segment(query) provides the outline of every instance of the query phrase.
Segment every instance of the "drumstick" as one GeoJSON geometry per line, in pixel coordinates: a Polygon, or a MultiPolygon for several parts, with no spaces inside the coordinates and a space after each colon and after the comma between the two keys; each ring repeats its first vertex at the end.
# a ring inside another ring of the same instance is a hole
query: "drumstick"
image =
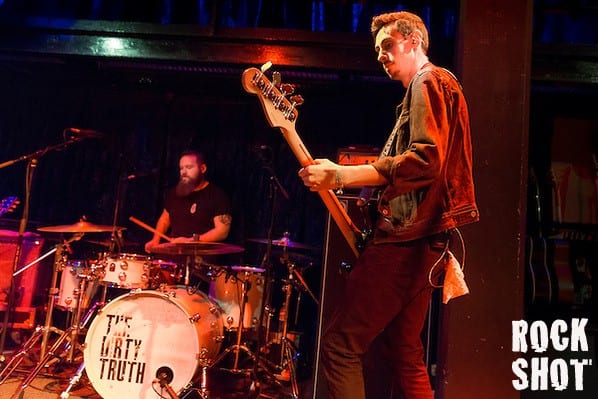
{"type": "Polygon", "coordinates": [[[160,232],[136,218],[132,216],[128,219],[135,223],[149,231],[150,231],[158,235],[162,238],[169,242],[172,242],[172,239],[164,234],[160,232]]]}

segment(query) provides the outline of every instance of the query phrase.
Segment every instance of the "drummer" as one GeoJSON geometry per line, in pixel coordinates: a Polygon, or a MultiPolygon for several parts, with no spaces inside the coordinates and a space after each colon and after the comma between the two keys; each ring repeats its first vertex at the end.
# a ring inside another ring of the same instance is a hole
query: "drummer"
{"type": "Polygon", "coordinates": [[[169,189],[165,197],[164,208],[156,224],[154,237],[145,244],[145,250],[150,253],[160,242],[160,235],[169,235],[174,243],[199,241],[208,242],[217,242],[225,240],[228,236],[232,221],[230,200],[223,190],[206,179],[207,167],[203,153],[189,150],[182,153],[179,159],[179,180],[176,186],[169,189]]]}

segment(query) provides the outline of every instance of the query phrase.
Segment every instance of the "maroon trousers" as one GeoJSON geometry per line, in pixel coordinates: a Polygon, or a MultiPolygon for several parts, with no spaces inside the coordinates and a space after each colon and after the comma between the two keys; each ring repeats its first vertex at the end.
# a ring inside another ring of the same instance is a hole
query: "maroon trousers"
{"type": "MultiPolygon", "coordinates": [[[[365,393],[362,363],[362,358],[376,337],[384,331],[387,341],[385,346],[389,351],[380,361],[388,362],[392,370],[394,387],[400,389],[405,399],[434,399],[424,359],[424,349],[420,335],[426,319],[432,289],[428,277],[430,269],[442,254],[443,244],[438,242],[438,236],[404,243],[368,245],[351,272],[340,304],[324,333],[321,346],[323,370],[327,380],[330,399],[365,399],[365,393]]],[[[444,262],[440,262],[433,272],[435,277],[443,272],[444,262]]]]}

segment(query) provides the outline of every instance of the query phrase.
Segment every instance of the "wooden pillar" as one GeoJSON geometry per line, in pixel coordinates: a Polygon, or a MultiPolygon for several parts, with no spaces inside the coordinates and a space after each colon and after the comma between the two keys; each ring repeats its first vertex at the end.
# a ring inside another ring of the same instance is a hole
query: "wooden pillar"
{"type": "Polygon", "coordinates": [[[511,350],[511,321],[523,318],[523,281],[528,134],[533,0],[462,0],[455,71],[462,83],[469,103],[474,150],[474,170],[477,196],[481,219],[479,223],[463,228],[467,251],[465,274],[472,294],[452,301],[445,308],[443,332],[444,352],[441,356],[438,369],[437,399],[508,399],[521,397],[510,382],[515,378],[511,370],[511,363],[516,357],[511,350]]]}

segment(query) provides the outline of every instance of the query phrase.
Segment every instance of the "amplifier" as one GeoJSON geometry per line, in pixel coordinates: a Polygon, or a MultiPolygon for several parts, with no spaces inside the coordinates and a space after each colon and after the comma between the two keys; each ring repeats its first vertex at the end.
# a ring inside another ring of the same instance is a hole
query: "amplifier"
{"type": "MultiPolygon", "coordinates": [[[[35,310],[45,296],[46,276],[48,269],[45,264],[38,263],[14,277],[13,299],[8,328],[30,329],[35,327],[35,310]]],[[[0,230],[0,326],[3,322],[6,309],[9,302],[9,295],[13,270],[13,266],[16,254],[18,235],[17,231],[0,230]]],[[[21,250],[17,265],[19,269],[32,262],[39,257],[44,241],[37,233],[24,232],[21,250]]]]}
{"type": "MultiPolygon", "coordinates": [[[[35,315],[36,311],[35,308],[29,307],[16,307],[12,312],[9,319],[8,328],[19,329],[32,329],[36,326],[35,315]]],[[[0,326],[3,327],[3,322],[7,306],[5,305],[0,305],[0,326]]]]}
{"type": "Polygon", "coordinates": [[[337,156],[337,163],[341,165],[357,165],[373,163],[376,159],[377,160],[380,152],[380,148],[371,146],[350,146],[338,149],[337,156]]]}

